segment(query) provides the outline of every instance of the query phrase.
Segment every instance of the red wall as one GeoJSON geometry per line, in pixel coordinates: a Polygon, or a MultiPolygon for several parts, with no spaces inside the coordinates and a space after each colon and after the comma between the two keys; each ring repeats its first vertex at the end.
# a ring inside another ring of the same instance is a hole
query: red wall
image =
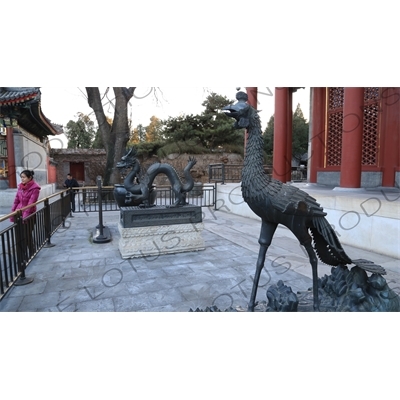
{"type": "Polygon", "coordinates": [[[57,181],[57,172],[56,165],[49,163],[48,168],[48,182],[49,184],[58,182],[57,181]]]}

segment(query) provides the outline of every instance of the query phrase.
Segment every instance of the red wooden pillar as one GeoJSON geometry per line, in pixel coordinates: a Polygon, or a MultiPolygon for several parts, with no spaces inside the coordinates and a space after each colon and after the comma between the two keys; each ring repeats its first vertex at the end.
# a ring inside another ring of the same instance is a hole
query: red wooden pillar
{"type": "Polygon", "coordinates": [[[381,101],[382,116],[381,125],[381,143],[382,149],[381,156],[382,162],[381,162],[383,174],[382,179],[382,186],[387,187],[395,187],[395,172],[399,170],[400,166],[400,136],[400,88],[382,88],[381,101]]]}
{"type": "Polygon", "coordinates": [[[364,88],[344,88],[344,95],[343,118],[342,147],[341,168],[340,181],[340,186],[346,188],[360,188],[361,184],[362,154],[363,122],[364,88]]]}
{"type": "Polygon", "coordinates": [[[274,128],[273,160],[273,178],[286,183],[288,174],[291,170],[291,160],[288,160],[288,146],[289,144],[291,149],[291,140],[288,144],[288,134],[289,130],[292,131],[292,127],[289,123],[288,113],[293,112],[290,108],[290,99],[289,88],[275,88],[275,105],[274,128]]]}
{"type": "Polygon", "coordinates": [[[13,131],[13,127],[6,127],[7,143],[7,147],[8,169],[8,182],[9,188],[17,188],[16,171],[15,155],[14,144],[13,131]]]}
{"type": "Polygon", "coordinates": [[[246,87],[246,91],[248,96],[248,103],[253,107],[256,109],[257,109],[257,96],[258,88],[256,87],[246,87]]]}
{"type": "Polygon", "coordinates": [[[326,95],[326,88],[312,88],[311,116],[312,124],[310,141],[311,145],[310,154],[308,154],[308,168],[310,172],[309,179],[310,183],[317,183],[317,176],[318,168],[323,167],[324,159],[325,137],[326,95]]]}
{"type": "Polygon", "coordinates": [[[287,120],[288,118],[287,124],[288,130],[287,128],[286,139],[287,144],[286,147],[286,159],[288,163],[286,175],[286,182],[291,182],[292,158],[292,153],[293,131],[293,107],[292,103],[293,93],[290,87],[288,93],[288,105],[287,120]]]}

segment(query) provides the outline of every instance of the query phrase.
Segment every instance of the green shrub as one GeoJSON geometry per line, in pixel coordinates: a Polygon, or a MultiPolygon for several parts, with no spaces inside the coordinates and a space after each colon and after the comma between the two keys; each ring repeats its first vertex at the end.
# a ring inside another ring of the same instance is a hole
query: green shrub
{"type": "Polygon", "coordinates": [[[160,141],[157,141],[153,142],[144,142],[137,144],[135,144],[135,148],[137,149],[137,156],[141,156],[147,158],[157,154],[160,148],[164,146],[165,142],[160,141]]]}

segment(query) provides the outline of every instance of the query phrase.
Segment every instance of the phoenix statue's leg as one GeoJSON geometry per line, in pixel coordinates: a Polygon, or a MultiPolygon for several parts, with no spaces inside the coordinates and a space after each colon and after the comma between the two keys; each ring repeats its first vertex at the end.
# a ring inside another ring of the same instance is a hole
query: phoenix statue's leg
{"type": "Polygon", "coordinates": [[[265,261],[266,253],[271,243],[272,239],[278,225],[273,223],[263,221],[262,223],[259,241],[260,246],[259,253],[256,266],[256,270],[250,299],[248,306],[248,311],[254,311],[256,296],[259,282],[262,269],[263,269],[265,261]]]}
{"type": "Polygon", "coordinates": [[[313,290],[313,295],[314,311],[319,311],[319,306],[318,285],[318,260],[315,252],[312,246],[311,238],[310,237],[310,241],[304,244],[303,244],[309,256],[310,263],[312,268],[313,290]]]}

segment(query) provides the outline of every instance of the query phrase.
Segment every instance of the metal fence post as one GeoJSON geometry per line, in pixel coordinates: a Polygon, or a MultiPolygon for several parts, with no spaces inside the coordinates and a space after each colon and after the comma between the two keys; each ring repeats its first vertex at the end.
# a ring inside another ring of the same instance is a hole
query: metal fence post
{"type": "Polygon", "coordinates": [[[216,202],[217,198],[216,199],[217,195],[217,182],[215,182],[215,184],[213,192],[213,198],[214,206],[214,210],[217,210],[217,206],[216,202]]]}
{"type": "Polygon", "coordinates": [[[52,247],[56,246],[55,245],[51,243],[51,230],[52,232],[51,226],[50,209],[50,205],[49,200],[47,197],[44,202],[44,213],[45,221],[46,240],[46,244],[43,246],[47,248],[52,247]]]}
{"type": "Polygon", "coordinates": [[[62,227],[65,228],[65,223],[66,217],[64,213],[64,201],[65,203],[64,196],[64,192],[61,192],[61,213],[62,223],[62,227]]]}
{"type": "Polygon", "coordinates": [[[111,237],[109,229],[107,227],[103,226],[102,209],[102,178],[101,176],[97,176],[97,185],[98,189],[97,194],[99,206],[99,224],[95,229],[93,235],[93,242],[96,243],[105,243],[111,241],[111,237]]]}

